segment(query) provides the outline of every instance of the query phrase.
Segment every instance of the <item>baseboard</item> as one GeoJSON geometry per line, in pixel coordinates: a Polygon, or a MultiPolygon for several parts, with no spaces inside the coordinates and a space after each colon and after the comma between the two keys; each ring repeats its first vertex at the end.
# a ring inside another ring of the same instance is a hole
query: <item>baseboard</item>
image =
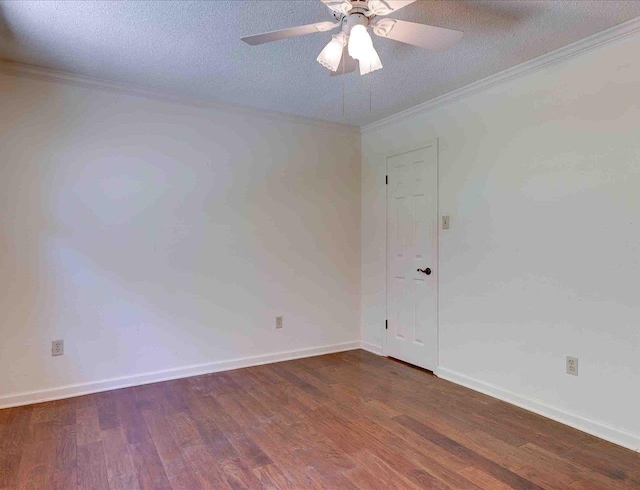
{"type": "Polygon", "coordinates": [[[613,443],[640,452],[640,435],[631,433],[619,428],[613,427],[548,405],[542,402],[508,391],[496,386],[470,377],[445,368],[437,368],[436,375],[441,378],[493,397],[559,422],[613,443]]]}
{"type": "Polygon", "coordinates": [[[361,347],[362,349],[375,354],[379,355],[383,355],[382,348],[383,347],[374,344],[363,341],[361,341],[361,347]]]}
{"type": "Polygon", "coordinates": [[[129,376],[35,391],[0,396],[0,409],[49,401],[140,385],[241,368],[320,355],[358,349],[362,344],[358,341],[343,343],[297,350],[202,364],[129,376]]]}

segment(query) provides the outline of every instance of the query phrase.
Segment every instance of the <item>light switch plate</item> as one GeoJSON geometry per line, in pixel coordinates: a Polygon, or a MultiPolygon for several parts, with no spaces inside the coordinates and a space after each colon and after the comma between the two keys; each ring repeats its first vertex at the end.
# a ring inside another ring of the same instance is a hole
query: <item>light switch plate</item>
{"type": "Polygon", "coordinates": [[[450,225],[450,217],[448,216],[442,216],[442,229],[449,229],[450,225]]]}
{"type": "Polygon", "coordinates": [[[283,328],[283,318],[282,316],[278,316],[277,318],[276,316],[276,329],[280,329],[283,328]]]}

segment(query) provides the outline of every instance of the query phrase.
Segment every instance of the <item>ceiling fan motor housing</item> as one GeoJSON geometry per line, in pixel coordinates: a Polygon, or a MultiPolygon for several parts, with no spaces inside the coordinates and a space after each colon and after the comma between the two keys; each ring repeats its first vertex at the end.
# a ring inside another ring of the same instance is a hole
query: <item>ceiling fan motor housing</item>
{"type": "Polygon", "coordinates": [[[349,35],[353,27],[357,25],[363,25],[368,28],[370,20],[365,14],[357,11],[352,10],[346,16],[345,20],[344,20],[342,29],[345,34],[349,35]]]}

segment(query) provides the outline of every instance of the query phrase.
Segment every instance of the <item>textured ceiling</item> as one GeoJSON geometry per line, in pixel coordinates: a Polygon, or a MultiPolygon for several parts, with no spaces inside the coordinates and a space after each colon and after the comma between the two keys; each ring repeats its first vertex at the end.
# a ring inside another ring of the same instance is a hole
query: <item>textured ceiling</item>
{"type": "Polygon", "coordinates": [[[453,0],[419,1],[390,16],[465,31],[465,36],[459,44],[445,52],[435,53],[374,36],[374,42],[385,68],[367,76],[349,75],[332,78],[314,59],[330,38],[329,32],[252,47],[240,41],[241,36],[331,19],[330,10],[318,0],[277,1],[273,0],[235,1],[139,1],[117,2],[89,1],[0,1],[0,58],[110,80],[128,83],[212,101],[276,111],[363,126],[613,26],[640,15],[640,1],[589,0],[523,1],[463,1],[453,0]],[[343,118],[343,87],[345,95],[345,114],[343,118]]]}

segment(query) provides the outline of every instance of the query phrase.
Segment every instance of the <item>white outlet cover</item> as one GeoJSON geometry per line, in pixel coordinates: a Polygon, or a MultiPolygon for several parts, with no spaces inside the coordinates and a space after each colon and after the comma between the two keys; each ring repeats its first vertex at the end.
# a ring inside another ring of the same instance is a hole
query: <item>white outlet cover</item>
{"type": "Polygon", "coordinates": [[[62,340],[54,340],[56,341],[52,341],[52,356],[60,356],[64,355],[64,341],[62,340]]]}
{"type": "Polygon", "coordinates": [[[578,376],[578,358],[576,357],[567,356],[566,359],[566,373],[571,375],[578,376]]]}

